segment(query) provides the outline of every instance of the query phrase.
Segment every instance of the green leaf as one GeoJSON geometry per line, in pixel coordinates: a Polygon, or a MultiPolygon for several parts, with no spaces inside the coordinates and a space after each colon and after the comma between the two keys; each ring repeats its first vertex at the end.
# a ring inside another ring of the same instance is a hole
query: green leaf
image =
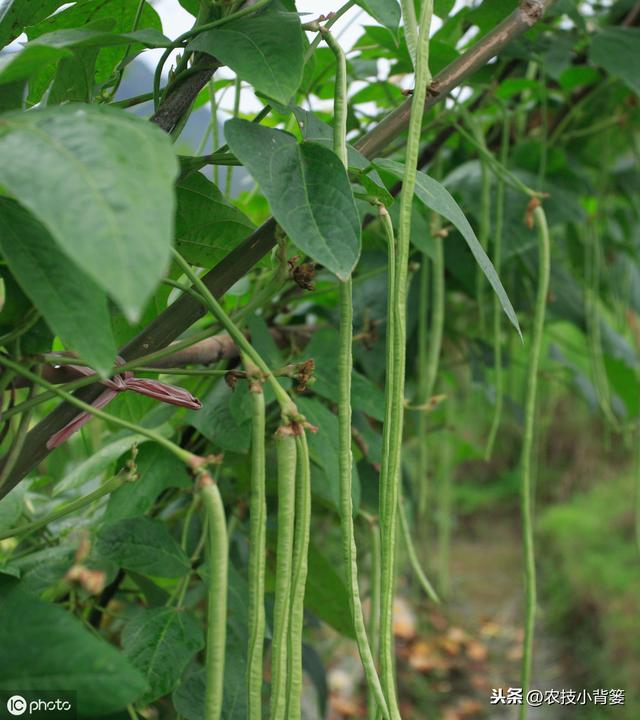
{"type": "MultiPolygon", "coordinates": [[[[521,336],[519,324],[514,310],[494,267],[479,242],[471,226],[459,206],[445,187],[423,172],[417,171],[415,194],[427,207],[438,213],[448,220],[460,231],[479,266],[496,294],[506,315],[521,336]]],[[[374,165],[400,179],[404,177],[404,165],[395,161],[386,159],[377,159],[374,165]]]]}
{"type": "Polygon", "coordinates": [[[134,517],[145,514],[152,506],[158,496],[166,489],[172,487],[188,487],[191,483],[184,464],[175,455],[157,444],[149,443],[141,447],[136,459],[137,475],[135,481],[125,483],[111,494],[105,514],[105,522],[113,522],[125,518],[134,517]]]}
{"type": "Polygon", "coordinates": [[[345,637],[353,638],[354,634],[347,589],[342,579],[334,569],[334,564],[324,557],[314,545],[310,543],[308,557],[308,575],[305,596],[305,607],[345,637]]]}
{"type": "MultiPolygon", "coordinates": [[[[308,440],[310,456],[313,463],[323,470],[322,474],[312,473],[312,490],[315,496],[337,512],[340,504],[339,469],[338,461],[339,451],[338,422],[337,416],[333,413],[321,402],[316,399],[304,397],[299,397],[295,400],[300,411],[312,425],[318,428],[316,433],[308,433],[308,440]]],[[[355,461],[352,466],[353,473],[352,482],[352,499],[354,516],[357,515],[360,503],[360,484],[355,461]]]]}
{"type": "Polygon", "coordinates": [[[22,514],[24,509],[24,499],[25,489],[24,484],[20,484],[8,493],[0,502],[0,532],[5,532],[14,527],[22,514]]]}
{"type": "Polygon", "coordinates": [[[67,691],[71,688],[78,692],[78,714],[83,717],[97,717],[123,708],[137,699],[146,689],[145,679],[123,654],[84,627],[82,623],[62,608],[43,602],[24,591],[22,584],[6,577],[0,577],[0,614],[3,626],[3,640],[0,652],[0,690],[11,691],[22,690],[67,691]]]}
{"type": "Polygon", "coordinates": [[[132,445],[148,442],[146,436],[129,433],[125,435],[112,436],[99,449],[78,465],[55,486],[52,493],[54,497],[68,491],[80,488],[87,482],[97,477],[106,470],[124,453],[131,449],[132,445]]]}
{"type": "MultiPolygon", "coordinates": [[[[338,371],[338,358],[335,350],[339,340],[337,331],[332,328],[322,328],[314,333],[309,345],[305,348],[304,355],[315,360],[314,377],[317,381],[312,385],[313,392],[333,402],[338,402],[338,389],[337,385],[338,371]]],[[[385,404],[383,391],[368,378],[354,368],[352,372],[352,394],[351,399],[353,408],[364,412],[372,418],[383,421],[385,404]]]]}
{"type": "Polygon", "coordinates": [[[96,550],[102,556],[117,563],[123,568],[146,575],[170,578],[183,576],[189,571],[190,565],[188,558],[180,546],[169,533],[162,522],[143,517],[125,519],[102,526],[97,535],[96,550]]]}
{"type": "MultiPolygon", "coordinates": [[[[102,29],[80,28],[69,28],[43,34],[25,45],[19,52],[10,54],[0,59],[0,85],[17,80],[24,80],[41,73],[45,67],[53,65],[39,82],[46,84],[50,78],[54,66],[59,60],[72,59],[74,55],[73,50],[91,49],[96,57],[100,48],[108,47],[138,45],[146,47],[166,47],[172,43],[158,30],[149,28],[127,33],[108,32],[102,29]]],[[[47,99],[47,104],[51,104],[50,94],[47,99]]],[[[92,71],[96,61],[95,58],[91,67],[92,71]]],[[[105,19],[93,22],[104,23],[105,19]]],[[[93,85],[93,70],[90,78],[93,85]]]]}
{"type": "Polygon", "coordinates": [[[2,48],[20,35],[25,27],[38,22],[52,13],[59,7],[64,4],[64,0],[40,0],[36,3],[32,0],[4,0],[0,5],[0,48],[2,48]]]}
{"type": "Polygon", "coordinates": [[[0,153],[3,159],[0,169],[0,183],[42,222],[64,253],[113,298],[131,320],[136,320],[167,267],[173,230],[174,202],[173,183],[178,167],[170,139],[151,123],[109,107],[70,104],[55,108],[8,114],[0,118],[0,153]]]}
{"type": "Polygon", "coordinates": [[[287,104],[298,88],[302,80],[304,57],[304,38],[297,13],[287,12],[271,7],[259,15],[241,18],[200,34],[190,42],[188,49],[207,53],[215,57],[262,93],[282,104],[287,104]]]}
{"type": "MultiPolygon", "coordinates": [[[[50,33],[70,29],[86,29],[87,25],[107,21],[111,24],[108,29],[114,33],[127,34],[131,33],[137,13],[138,3],[130,0],[83,0],[44,20],[27,28],[26,32],[30,41],[50,33]]],[[[126,56],[129,60],[144,49],[145,40],[155,45],[161,36],[162,24],[158,15],[150,3],[144,1],[138,25],[142,29],[134,32],[143,34],[130,45],[118,46],[105,42],[99,53],[96,63],[95,84],[99,85],[110,79],[116,67],[126,56]],[[156,31],[152,35],[148,30],[156,31]]],[[[30,98],[39,98],[47,87],[52,73],[50,69],[44,68],[35,87],[30,87],[30,98]]]]}
{"type": "Polygon", "coordinates": [[[190,412],[188,416],[190,424],[198,430],[208,439],[221,449],[242,454],[248,452],[250,444],[250,422],[238,423],[231,409],[232,391],[224,381],[219,381],[203,402],[203,407],[196,412],[190,412]]]}
{"type": "Polygon", "coordinates": [[[298,144],[293,136],[279,130],[271,129],[239,119],[233,119],[225,124],[225,135],[230,147],[260,185],[270,205],[275,218],[296,246],[343,280],[348,278],[359,257],[361,241],[360,223],[347,173],[335,153],[318,144],[309,142],[298,144]]]}
{"type": "Polygon", "coordinates": [[[204,645],[204,639],[201,627],[193,615],[171,608],[157,608],[149,610],[140,610],[125,626],[122,637],[122,645],[124,654],[146,679],[149,687],[148,691],[138,701],[147,704],[171,692],[176,686],[186,666],[194,656],[204,645]]]}
{"type": "Polygon", "coordinates": [[[16,279],[25,293],[42,314],[53,331],[58,334],[68,349],[75,350],[100,373],[106,373],[112,367],[117,351],[112,332],[105,293],[61,252],[45,228],[32,216],[16,203],[3,197],[0,201],[0,249],[16,279]]]}
{"type": "Polygon", "coordinates": [[[175,235],[177,248],[190,263],[207,268],[212,267],[224,257],[252,232],[254,225],[242,212],[229,203],[216,186],[199,173],[194,173],[177,184],[176,196],[177,202],[175,235]]]}
{"type": "Polygon", "coordinates": [[[640,28],[624,27],[607,27],[595,34],[592,40],[590,51],[590,59],[592,63],[602,66],[609,74],[620,77],[627,86],[640,96],[640,77],[637,66],[637,59],[640,54],[640,28]]]}
{"type": "Polygon", "coordinates": [[[399,25],[401,17],[400,7],[397,0],[357,0],[357,4],[375,19],[383,25],[391,30],[396,30],[399,25]]]}

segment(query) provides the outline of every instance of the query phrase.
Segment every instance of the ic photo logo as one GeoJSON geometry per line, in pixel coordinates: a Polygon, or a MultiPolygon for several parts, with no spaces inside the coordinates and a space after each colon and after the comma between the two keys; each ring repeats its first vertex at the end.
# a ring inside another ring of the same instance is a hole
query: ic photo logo
{"type": "Polygon", "coordinates": [[[30,720],[56,720],[61,717],[67,720],[72,720],[76,718],[77,699],[75,691],[58,692],[54,691],[22,691],[18,693],[0,692],[0,718],[24,717],[30,720]],[[8,715],[3,714],[5,706],[8,715]]]}

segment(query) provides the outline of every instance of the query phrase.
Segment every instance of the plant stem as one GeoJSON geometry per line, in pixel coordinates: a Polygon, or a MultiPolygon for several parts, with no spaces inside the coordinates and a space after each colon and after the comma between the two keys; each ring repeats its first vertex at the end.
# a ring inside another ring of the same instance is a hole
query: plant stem
{"type": "MultiPolygon", "coordinates": [[[[539,243],[539,262],[538,285],[532,334],[525,409],[525,423],[521,459],[521,507],[523,540],[525,567],[525,621],[521,681],[524,698],[530,686],[532,662],[532,654],[535,625],[536,597],[536,579],[532,508],[532,485],[531,470],[536,410],[537,385],[550,271],[550,242],[545,213],[542,207],[537,207],[533,214],[538,229],[539,243]]],[[[524,704],[520,707],[519,720],[525,720],[528,706],[524,704]]]]}
{"type": "Polygon", "coordinates": [[[0,364],[12,369],[18,374],[36,384],[40,385],[76,407],[101,419],[112,423],[138,434],[143,435],[163,446],[188,465],[193,458],[192,454],[177,445],[155,431],[128,421],[105,412],[85,402],[45,380],[38,375],[24,368],[19,364],[0,354],[0,364]]]}
{"type": "MultiPolygon", "coordinates": [[[[504,399],[504,387],[502,367],[502,344],[501,340],[502,326],[502,309],[498,298],[494,294],[493,303],[493,338],[495,381],[495,404],[493,417],[485,451],[485,460],[490,460],[501,421],[504,399]]],[[[505,182],[503,177],[498,176],[496,191],[496,207],[493,263],[498,277],[501,273],[504,214],[505,182]]],[[[510,120],[506,110],[503,110],[503,122],[500,155],[500,164],[506,168],[508,156],[510,128],[510,120]]]]}
{"type": "Polygon", "coordinates": [[[300,420],[301,418],[295,405],[262,358],[253,347],[235,323],[227,314],[205,285],[178,251],[173,249],[173,256],[184,272],[201,294],[204,304],[229,334],[239,348],[263,374],[271,386],[282,411],[283,416],[287,419],[300,420]]]}
{"type": "Polygon", "coordinates": [[[290,621],[288,637],[288,667],[287,720],[300,720],[301,713],[302,679],[302,635],[304,616],[304,602],[308,564],[308,553],[311,519],[311,495],[310,462],[306,436],[304,432],[296,436],[297,464],[295,499],[296,507],[295,511],[296,525],[294,535],[293,570],[290,621]]]}
{"type": "Polygon", "coordinates": [[[287,676],[288,660],[287,643],[290,621],[290,605],[292,586],[292,560],[294,541],[296,479],[296,440],[291,431],[291,426],[282,426],[277,432],[276,441],[278,484],[278,525],[274,612],[273,617],[273,633],[271,655],[271,691],[270,720],[286,720],[287,704],[287,676]]]}
{"type": "Polygon", "coordinates": [[[431,79],[429,68],[429,35],[433,6],[432,0],[424,0],[421,12],[417,52],[415,87],[411,109],[401,202],[394,285],[391,306],[387,308],[387,381],[385,385],[385,425],[389,427],[383,434],[383,443],[380,488],[381,564],[381,610],[380,631],[381,653],[381,680],[392,720],[400,720],[395,684],[395,652],[392,620],[395,578],[396,519],[398,502],[404,404],[404,379],[406,359],[406,309],[407,281],[412,205],[415,186],[423,114],[427,88],[431,79]]]}
{"type": "Polygon", "coordinates": [[[259,720],[262,716],[262,678],[265,624],[264,602],[265,553],[267,530],[267,515],[265,441],[265,416],[264,395],[260,381],[254,381],[250,387],[251,409],[251,497],[249,511],[250,524],[249,537],[249,618],[248,623],[249,645],[247,656],[248,720],[259,720]]]}
{"type": "MultiPolygon", "coordinates": [[[[241,81],[239,77],[236,77],[235,84],[235,90],[233,112],[233,117],[237,118],[239,114],[241,94],[241,81]]],[[[233,166],[228,166],[225,179],[225,196],[230,197],[232,188],[233,170],[233,166]]]]}
{"type": "Polygon", "coordinates": [[[226,633],[226,619],[228,576],[228,545],[224,505],[217,484],[212,481],[207,473],[200,477],[201,485],[200,492],[208,526],[208,574],[205,684],[204,720],[219,720],[222,711],[224,676],[226,633]]]}

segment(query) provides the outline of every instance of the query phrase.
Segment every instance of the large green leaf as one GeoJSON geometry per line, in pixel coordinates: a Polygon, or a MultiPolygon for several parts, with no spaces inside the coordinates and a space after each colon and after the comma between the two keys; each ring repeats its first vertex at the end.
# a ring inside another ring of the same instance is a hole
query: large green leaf
{"type": "Polygon", "coordinates": [[[397,0],[357,0],[357,4],[376,20],[386,27],[393,30],[397,29],[400,22],[401,14],[400,7],[397,0]]]}
{"type": "Polygon", "coordinates": [[[360,253],[361,235],[359,219],[347,173],[337,157],[331,150],[312,142],[297,143],[293,135],[235,118],[225,124],[225,134],[230,147],[260,185],[271,207],[274,217],[297,246],[340,278],[346,279],[354,268],[360,253]]]}
{"type": "Polygon", "coordinates": [[[243,213],[228,202],[216,186],[199,173],[195,173],[177,184],[177,202],[175,235],[177,248],[190,263],[204,267],[212,267],[232,250],[253,231],[254,225],[243,213]]]}
{"type": "Polygon", "coordinates": [[[0,615],[2,619],[2,642],[0,646],[0,690],[15,692],[20,690],[65,691],[72,689],[78,692],[79,716],[93,718],[122,709],[137,699],[146,689],[145,679],[123,654],[84,627],[82,623],[62,608],[43,602],[23,590],[22,584],[0,575],[0,615]]]}
{"type": "MultiPolygon", "coordinates": [[[[417,171],[415,195],[428,207],[441,215],[448,220],[460,231],[475,259],[497,296],[505,313],[520,335],[519,324],[515,312],[493,265],[478,240],[470,224],[459,206],[444,186],[423,172],[417,171]]],[[[387,159],[377,159],[374,165],[400,179],[404,177],[404,165],[395,161],[387,159]]]]}
{"type": "Polygon", "coordinates": [[[45,18],[58,8],[64,4],[64,0],[40,0],[36,2],[32,0],[3,0],[0,4],[0,48],[2,48],[21,34],[26,26],[34,24],[45,18]]]}
{"type": "Polygon", "coordinates": [[[75,266],[71,260],[61,252],[47,231],[38,221],[15,202],[2,197],[0,201],[0,249],[20,286],[68,348],[77,352],[100,372],[106,373],[112,367],[117,351],[111,328],[106,295],[97,285],[75,266]]]}
{"type": "MultiPolygon", "coordinates": [[[[110,25],[108,29],[115,33],[129,33],[133,30],[139,3],[128,0],[83,0],[40,22],[27,28],[26,32],[30,41],[52,32],[70,29],[86,29],[87,25],[108,21],[110,25]]],[[[96,62],[96,72],[95,81],[98,85],[109,79],[119,62],[126,57],[130,59],[145,48],[145,41],[137,39],[132,44],[124,46],[116,46],[106,42],[100,52],[96,62]]],[[[148,2],[144,2],[137,27],[141,29],[134,32],[143,32],[142,38],[151,29],[157,37],[162,30],[162,24],[157,12],[148,2]]],[[[30,98],[39,97],[47,86],[52,72],[52,68],[44,68],[42,75],[38,77],[38,83],[30,84],[30,98]]],[[[155,45],[152,35],[146,35],[147,39],[151,38],[151,43],[155,45]]]]}
{"type": "Polygon", "coordinates": [[[105,516],[106,522],[111,522],[121,519],[142,515],[149,510],[160,493],[169,487],[188,487],[191,482],[184,464],[175,455],[159,445],[152,443],[148,443],[140,448],[136,461],[137,472],[135,481],[123,483],[110,497],[105,516]]]}
{"type": "Polygon", "coordinates": [[[4,115],[0,120],[0,183],[40,220],[64,252],[118,303],[130,319],[135,320],[167,267],[173,230],[174,204],[173,184],[178,166],[169,138],[152,124],[121,111],[106,107],[71,104],[49,109],[4,115]]]}
{"type": "Polygon", "coordinates": [[[301,83],[304,60],[304,39],[298,15],[272,7],[259,15],[241,18],[200,34],[189,45],[189,49],[204,52],[214,56],[261,92],[283,104],[287,104],[301,83]]]}
{"type": "Polygon", "coordinates": [[[146,704],[171,692],[176,686],[187,664],[204,645],[202,629],[196,619],[190,614],[171,608],[157,608],[149,610],[140,610],[125,626],[122,637],[122,646],[125,655],[147,680],[149,688],[139,701],[146,704]]]}
{"type": "Polygon", "coordinates": [[[621,78],[627,86],[640,96],[640,73],[638,72],[637,61],[640,54],[640,28],[624,27],[607,27],[595,34],[592,40],[590,51],[590,60],[594,63],[601,66],[610,74],[621,78]]]}
{"type": "Polygon", "coordinates": [[[103,526],[97,534],[96,549],[100,555],[118,564],[122,567],[146,575],[171,578],[180,577],[187,573],[190,566],[188,558],[180,546],[169,533],[162,522],[143,517],[120,520],[103,526]]]}
{"type": "MultiPolygon", "coordinates": [[[[41,72],[44,66],[74,56],[73,50],[92,48],[97,54],[98,48],[139,44],[146,47],[166,47],[172,42],[156,29],[150,28],[128,33],[108,32],[100,29],[82,28],[68,28],[44,34],[25,45],[21,51],[0,59],[0,85],[19,80],[24,80],[41,72]]],[[[47,101],[51,105],[51,97],[47,101]]]]}

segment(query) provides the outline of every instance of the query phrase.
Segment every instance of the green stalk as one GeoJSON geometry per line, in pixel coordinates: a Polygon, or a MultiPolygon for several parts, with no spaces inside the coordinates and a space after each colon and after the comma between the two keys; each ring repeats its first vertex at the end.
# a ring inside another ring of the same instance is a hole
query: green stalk
{"type": "Polygon", "coordinates": [[[228,576],[228,546],[225,510],[218,486],[213,482],[208,474],[204,473],[200,477],[202,502],[206,516],[208,531],[208,568],[206,650],[204,720],[219,720],[222,712],[225,656],[227,596],[228,576]]]}
{"type": "Polygon", "coordinates": [[[273,634],[271,654],[271,693],[270,720],[287,720],[287,675],[288,663],[287,640],[290,622],[290,601],[292,590],[292,559],[294,544],[295,501],[296,487],[296,440],[290,426],[283,426],[278,430],[276,441],[278,482],[278,525],[274,612],[273,619],[273,634]]]}
{"type": "Polygon", "coordinates": [[[301,714],[302,680],[302,636],[304,616],[304,602],[308,564],[308,552],[311,518],[311,495],[310,462],[306,436],[303,432],[296,437],[297,464],[295,497],[296,507],[295,513],[296,521],[294,540],[293,565],[293,584],[291,602],[291,615],[289,631],[288,668],[289,682],[287,696],[288,709],[287,720],[300,720],[301,714]]]}
{"type": "Polygon", "coordinates": [[[250,394],[252,414],[251,467],[250,529],[248,576],[249,594],[248,631],[249,639],[247,669],[248,693],[248,720],[262,720],[262,690],[265,623],[264,593],[265,589],[265,562],[267,506],[266,502],[265,417],[265,406],[264,395],[260,381],[253,380],[250,386],[250,394]]]}
{"type": "Polygon", "coordinates": [[[383,443],[380,488],[381,562],[381,609],[380,632],[381,654],[381,680],[392,720],[400,720],[395,682],[395,654],[393,630],[393,605],[395,578],[395,549],[404,403],[404,380],[406,357],[406,304],[412,204],[415,186],[423,114],[427,88],[431,79],[428,65],[429,51],[429,33],[433,7],[433,0],[425,0],[422,6],[419,29],[414,97],[411,106],[403,190],[400,203],[400,215],[395,275],[392,302],[388,308],[387,363],[387,380],[385,388],[385,424],[387,428],[383,433],[383,443]]]}
{"type": "MultiPolygon", "coordinates": [[[[352,497],[351,404],[351,393],[353,326],[352,283],[350,279],[339,283],[339,302],[340,314],[338,360],[338,393],[339,454],[338,458],[340,478],[340,511],[342,554],[348,584],[350,609],[356,640],[368,687],[385,718],[389,718],[389,712],[367,636],[358,584],[357,549],[355,538],[352,497]]],[[[338,43],[326,29],[322,34],[336,57],[336,87],[335,92],[333,149],[347,169],[346,123],[347,81],[345,54],[338,43]]]]}
{"type": "MultiPolygon", "coordinates": [[[[490,461],[501,420],[504,401],[504,387],[502,367],[502,344],[501,340],[502,324],[502,310],[498,298],[494,294],[493,303],[493,334],[495,385],[496,397],[493,417],[485,452],[485,460],[490,461]]],[[[502,262],[502,247],[504,216],[505,183],[503,177],[498,176],[496,191],[496,208],[493,263],[497,274],[500,275],[502,262]]],[[[504,168],[507,163],[509,145],[510,123],[508,113],[504,110],[500,155],[500,163],[504,168]]]]}
{"type": "Polygon", "coordinates": [[[271,386],[281,409],[284,419],[297,421],[301,419],[300,415],[295,405],[262,358],[235,323],[224,310],[220,304],[187,262],[176,249],[172,249],[173,256],[185,274],[200,293],[206,307],[230,335],[241,352],[245,354],[264,376],[271,386]]]}
{"type": "MultiPolygon", "coordinates": [[[[522,474],[521,493],[521,506],[523,541],[525,564],[525,621],[521,681],[524,698],[530,687],[532,663],[532,653],[535,624],[536,598],[536,579],[532,508],[532,484],[531,471],[536,409],[537,385],[550,271],[550,242],[545,213],[542,207],[537,207],[533,214],[538,229],[539,241],[539,276],[532,335],[525,408],[525,422],[521,461],[522,474]]],[[[520,706],[519,720],[525,720],[527,712],[527,704],[520,706]]]]}
{"type": "Polygon", "coordinates": [[[43,518],[4,532],[0,534],[0,540],[12,537],[18,537],[35,531],[70,514],[80,510],[93,503],[120,487],[123,483],[129,479],[128,471],[122,471],[111,478],[95,490],[85,496],[67,503],[63,503],[43,518]]]}
{"type": "Polygon", "coordinates": [[[12,369],[19,375],[44,388],[71,404],[103,420],[107,421],[134,432],[145,436],[166,448],[182,461],[189,465],[193,459],[193,455],[158,433],[145,427],[107,413],[85,402],[45,380],[38,375],[24,368],[19,364],[0,354],[0,364],[12,369]]]}
{"type": "MultiPolygon", "coordinates": [[[[20,418],[16,432],[9,450],[7,454],[5,463],[0,474],[0,487],[2,487],[12,471],[24,445],[30,422],[32,410],[27,410],[20,418]]],[[[29,399],[33,398],[36,386],[34,383],[29,390],[29,399]]]]}

